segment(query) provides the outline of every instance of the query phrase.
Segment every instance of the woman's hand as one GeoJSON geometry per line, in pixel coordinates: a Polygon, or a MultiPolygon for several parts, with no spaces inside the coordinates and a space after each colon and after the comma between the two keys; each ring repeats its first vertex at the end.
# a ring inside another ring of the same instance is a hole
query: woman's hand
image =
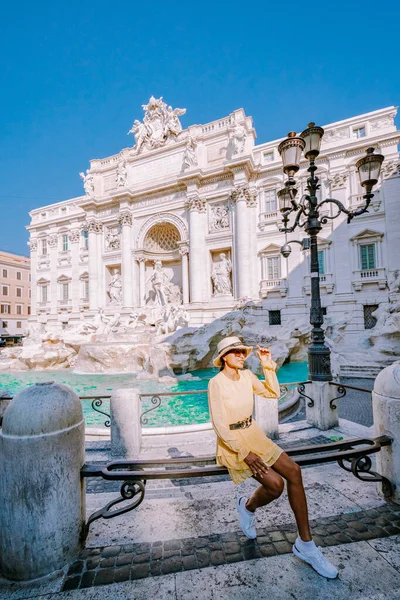
{"type": "Polygon", "coordinates": [[[250,451],[246,458],[244,458],[244,462],[249,466],[254,476],[261,475],[268,472],[269,468],[258,455],[250,451]]]}
{"type": "Polygon", "coordinates": [[[263,367],[271,368],[275,369],[275,364],[273,360],[272,361],[271,352],[267,348],[263,348],[257,345],[257,355],[263,367]]]}

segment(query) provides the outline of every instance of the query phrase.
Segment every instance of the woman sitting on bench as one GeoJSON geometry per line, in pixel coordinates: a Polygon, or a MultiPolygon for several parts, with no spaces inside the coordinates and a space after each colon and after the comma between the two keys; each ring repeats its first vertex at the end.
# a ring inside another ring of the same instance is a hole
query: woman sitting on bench
{"type": "Polygon", "coordinates": [[[253,476],[261,485],[250,498],[240,497],[237,501],[237,508],[241,527],[245,535],[251,539],[256,538],[255,515],[256,509],[268,504],[280,496],[284,488],[283,477],[287,482],[287,490],[289,502],[295,517],[299,534],[293,546],[293,553],[298,557],[312,566],[319,574],[328,578],[337,578],[338,570],[323,555],[312,539],[309,526],[307,503],[302,480],[301,468],[278,446],[264,434],[252,417],[253,409],[253,394],[269,398],[280,398],[280,389],[275,370],[276,366],[268,349],[258,347],[257,354],[262,366],[266,381],[261,381],[248,369],[243,370],[244,362],[253,349],[244,345],[238,337],[232,336],[221,340],[217,347],[218,354],[214,361],[215,367],[220,367],[220,371],[209,383],[208,394],[211,418],[217,437],[217,463],[226,467],[234,483],[238,484],[253,476]]]}

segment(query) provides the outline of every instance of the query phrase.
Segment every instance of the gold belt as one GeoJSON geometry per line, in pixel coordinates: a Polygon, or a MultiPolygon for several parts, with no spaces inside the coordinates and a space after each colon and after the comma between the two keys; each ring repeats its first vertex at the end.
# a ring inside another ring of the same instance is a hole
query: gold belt
{"type": "Polygon", "coordinates": [[[229,427],[230,430],[243,429],[248,428],[252,423],[252,415],[249,416],[249,417],[243,420],[233,424],[230,424],[229,427]]]}

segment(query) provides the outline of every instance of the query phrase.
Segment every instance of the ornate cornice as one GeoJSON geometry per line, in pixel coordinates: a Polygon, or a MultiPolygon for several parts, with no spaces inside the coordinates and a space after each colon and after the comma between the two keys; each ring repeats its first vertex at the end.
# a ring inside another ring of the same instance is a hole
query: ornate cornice
{"type": "Polygon", "coordinates": [[[231,194],[231,198],[233,202],[237,202],[244,201],[246,202],[247,207],[252,208],[257,206],[257,192],[255,188],[250,188],[246,185],[241,185],[234,189],[231,194]]]}
{"type": "Polygon", "coordinates": [[[103,223],[97,221],[93,219],[88,219],[86,228],[89,233],[101,233],[103,229],[103,223]]]}
{"type": "Polygon", "coordinates": [[[72,244],[73,243],[77,243],[80,241],[81,233],[80,229],[74,229],[69,232],[69,238],[72,244]]]}
{"type": "Polygon", "coordinates": [[[194,195],[187,198],[186,206],[188,207],[190,211],[196,211],[200,213],[205,213],[206,211],[206,200],[197,195],[194,195]]]}
{"type": "Polygon", "coordinates": [[[55,234],[53,234],[48,237],[48,243],[49,247],[56,247],[58,244],[58,236],[55,234]]]}
{"type": "Polygon", "coordinates": [[[331,175],[328,179],[329,182],[332,190],[340,189],[341,188],[345,188],[347,184],[348,175],[348,171],[343,171],[331,175]]]}
{"type": "Polygon", "coordinates": [[[131,226],[132,224],[132,214],[128,211],[122,211],[119,216],[118,221],[121,226],[126,226],[124,225],[131,226]]]}

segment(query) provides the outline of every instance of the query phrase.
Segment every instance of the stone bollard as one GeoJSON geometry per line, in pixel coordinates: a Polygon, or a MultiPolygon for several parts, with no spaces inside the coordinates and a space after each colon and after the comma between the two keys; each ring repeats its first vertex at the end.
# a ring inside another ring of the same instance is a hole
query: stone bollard
{"type": "Polygon", "coordinates": [[[62,568],[75,557],[82,547],[81,535],[85,520],[84,487],[79,473],[85,459],[85,447],[84,443],[85,427],[81,403],[78,396],[69,387],[48,382],[31,386],[18,393],[8,407],[3,417],[3,427],[0,433],[0,462],[1,466],[0,487],[0,571],[5,577],[19,581],[37,578],[62,568]]]}
{"type": "Polygon", "coordinates": [[[141,447],[142,435],[142,427],[140,422],[141,410],[140,390],[136,388],[130,389],[120,389],[115,391],[111,398],[110,404],[111,412],[111,455],[115,458],[136,459],[139,455],[141,447]]]}
{"type": "Polygon", "coordinates": [[[256,395],[254,397],[254,416],[257,423],[266,435],[271,439],[279,439],[278,404],[278,399],[272,398],[266,398],[256,395]]]}
{"type": "Polygon", "coordinates": [[[338,413],[337,408],[332,408],[330,403],[334,398],[338,396],[338,388],[332,385],[328,382],[314,382],[306,384],[304,393],[309,397],[304,397],[306,409],[306,419],[308,423],[321,430],[328,430],[338,425],[338,413]],[[309,405],[312,399],[312,406],[309,405]]]}
{"type": "MultiPolygon", "coordinates": [[[[377,472],[389,479],[395,487],[391,499],[400,505],[400,361],[398,361],[382,370],[378,375],[374,384],[374,389],[372,393],[374,425],[375,436],[387,435],[393,439],[392,445],[382,448],[380,452],[376,454],[377,472]]],[[[380,482],[377,488],[382,495],[382,486],[380,482]]]]}

